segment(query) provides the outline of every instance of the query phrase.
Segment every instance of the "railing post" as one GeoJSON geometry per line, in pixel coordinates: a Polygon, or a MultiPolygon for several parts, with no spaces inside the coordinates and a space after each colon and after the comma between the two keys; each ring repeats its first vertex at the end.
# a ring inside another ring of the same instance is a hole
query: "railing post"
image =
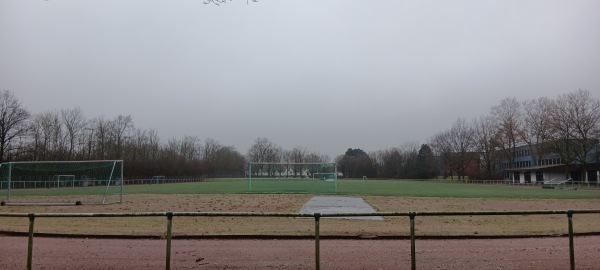
{"type": "Polygon", "coordinates": [[[171,248],[172,230],[172,226],[173,212],[168,212],[166,213],[167,219],[167,237],[166,256],[166,270],[170,270],[171,252],[171,248]]]}
{"type": "Polygon", "coordinates": [[[571,270],[575,270],[575,263],[574,248],[573,229],[573,223],[572,219],[573,215],[573,211],[572,210],[568,210],[567,212],[568,222],[569,243],[570,263],[570,268],[571,270]]]}
{"type": "Polygon", "coordinates": [[[28,246],[27,265],[27,269],[30,270],[32,269],[33,243],[34,225],[35,215],[34,213],[30,213],[29,215],[28,213],[29,221],[29,227],[28,246]]]}
{"type": "Polygon", "coordinates": [[[411,251],[411,268],[412,270],[416,270],[416,257],[415,238],[415,219],[416,213],[414,212],[409,212],[410,224],[410,231],[411,251]]]}
{"type": "Polygon", "coordinates": [[[314,214],[315,222],[315,269],[318,270],[320,269],[320,228],[319,226],[321,214],[320,213],[316,213],[314,214]]]}

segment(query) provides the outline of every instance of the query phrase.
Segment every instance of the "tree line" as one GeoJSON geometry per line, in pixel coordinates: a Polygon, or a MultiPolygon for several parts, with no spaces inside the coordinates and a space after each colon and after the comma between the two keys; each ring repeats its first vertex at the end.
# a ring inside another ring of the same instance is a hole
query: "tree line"
{"type": "MultiPolygon", "coordinates": [[[[550,159],[559,159],[561,164],[580,164],[582,172],[586,172],[588,161],[597,148],[600,137],[600,100],[592,95],[588,90],[580,90],[560,95],[554,99],[544,97],[520,101],[515,98],[506,98],[491,108],[489,113],[471,121],[460,118],[456,120],[450,129],[436,133],[430,138],[430,143],[435,152],[442,158],[447,170],[463,176],[467,168],[476,159],[481,169],[469,176],[488,179],[503,177],[502,171],[519,167],[516,157],[526,155],[533,157],[533,162],[528,167],[548,165],[550,159]],[[527,153],[518,153],[523,150],[525,145],[527,153]],[[468,153],[478,153],[472,156],[468,153]]],[[[569,168],[565,165],[565,175],[569,175],[569,168]]]]}
{"type": "Polygon", "coordinates": [[[303,147],[296,147],[290,150],[286,150],[272,142],[267,138],[257,138],[246,155],[239,153],[235,147],[221,144],[218,140],[210,138],[203,140],[196,136],[185,136],[181,138],[172,138],[163,143],[155,129],[144,129],[135,127],[133,119],[130,115],[119,115],[111,119],[100,117],[88,119],[80,108],[53,110],[31,115],[11,91],[6,90],[0,93],[0,162],[15,161],[62,161],[123,159],[125,163],[125,177],[151,177],[157,175],[164,175],[172,177],[244,177],[248,160],[260,162],[325,162],[331,159],[327,156],[309,151],[303,147]]]}
{"type": "Polygon", "coordinates": [[[32,115],[23,106],[12,92],[6,90],[0,93],[0,161],[53,161],[102,160],[121,159],[125,161],[125,177],[150,177],[156,175],[165,175],[175,177],[188,177],[243,176],[247,159],[232,146],[222,145],[216,140],[210,138],[203,141],[195,136],[185,136],[181,138],[172,138],[165,142],[161,141],[157,132],[152,129],[135,128],[132,116],[126,115],[119,115],[111,119],[102,117],[86,118],[80,108],[54,110],[32,115]]]}
{"type": "MultiPolygon", "coordinates": [[[[440,131],[431,136],[426,144],[419,146],[415,142],[400,148],[395,147],[367,153],[360,149],[348,149],[346,153],[337,157],[338,166],[345,175],[351,177],[371,177],[417,179],[428,179],[439,175],[450,176],[468,177],[472,179],[500,179],[511,176],[502,174],[507,169],[512,169],[519,166],[515,160],[523,146],[527,146],[527,155],[533,157],[533,162],[528,167],[548,165],[550,159],[560,160],[562,164],[580,163],[582,173],[586,171],[591,155],[600,153],[595,150],[599,147],[600,131],[600,100],[592,95],[588,90],[580,90],[560,95],[554,99],[546,97],[521,101],[514,97],[501,100],[498,104],[491,107],[489,113],[469,121],[459,117],[449,129],[440,131]]],[[[569,167],[565,166],[565,175],[569,175],[569,167]]]]}
{"type": "MultiPolygon", "coordinates": [[[[536,163],[531,166],[541,165],[550,153],[557,154],[564,163],[580,162],[585,172],[587,158],[598,145],[600,134],[600,101],[587,90],[579,90],[560,95],[555,99],[544,97],[520,102],[515,98],[506,98],[491,108],[488,114],[469,121],[459,117],[449,129],[438,132],[429,138],[425,144],[409,143],[402,147],[394,147],[368,153],[358,148],[350,148],[343,154],[335,157],[339,172],[346,177],[363,177],[427,179],[440,175],[467,175],[472,178],[489,179],[502,178],[502,170],[515,168],[515,157],[520,146],[529,145],[536,163]]],[[[86,118],[80,108],[54,110],[31,115],[11,91],[0,91],[0,162],[12,161],[89,160],[124,159],[126,166],[125,177],[150,177],[154,175],[162,175],[182,177],[244,177],[247,161],[308,163],[329,162],[331,158],[300,146],[287,150],[264,137],[256,139],[245,155],[238,152],[234,146],[223,145],[217,140],[210,138],[203,140],[196,136],[187,136],[162,141],[155,130],[135,127],[132,117],[128,115],[119,115],[110,119],[102,117],[86,118]]]]}

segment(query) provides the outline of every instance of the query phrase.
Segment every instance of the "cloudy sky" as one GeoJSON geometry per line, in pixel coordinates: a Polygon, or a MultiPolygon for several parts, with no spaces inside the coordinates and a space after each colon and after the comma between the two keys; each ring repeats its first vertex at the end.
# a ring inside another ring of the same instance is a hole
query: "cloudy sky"
{"type": "Polygon", "coordinates": [[[80,107],[88,118],[103,116],[108,119],[120,114],[133,116],[135,127],[157,130],[162,140],[188,135],[215,139],[244,153],[257,137],[266,137],[288,150],[298,145],[334,157],[350,147],[370,151],[400,146],[408,142],[424,143],[434,133],[449,128],[458,117],[469,119],[488,114],[491,107],[507,96],[522,100],[546,96],[553,97],[582,88],[598,96],[600,85],[600,1],[538,1],[510,0],[506,1],[294,0],[261,0],[257,3],[235,0],[219,6],[203,4],[204,0],[55,0],[41,1],[1,0],[0,5],[0,90],[11,90],[31,113],[80,107]]]}

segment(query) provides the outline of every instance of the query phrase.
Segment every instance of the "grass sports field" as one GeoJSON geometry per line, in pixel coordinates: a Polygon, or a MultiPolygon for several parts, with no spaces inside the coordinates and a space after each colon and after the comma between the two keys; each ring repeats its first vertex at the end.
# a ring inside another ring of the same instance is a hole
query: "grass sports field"
{"type": "MultiPolygon", "coordinates": [[[[362,180],[340,180],[338,184],[338,191],[336,195],[361,196],[427,197],[472,198],[503,198],[526,199],[600,199],[600,192],[596,190],[577,190],[543,189],[539,186],[484,185],[420,181],[362,180]]],[[[184,194],[248,194],[248,183],[246,179],[216,179],[202,182],[179,184],[135,185],[126,185],[123,192],[128,195],[143,194],[169,194],[173,195],[184,194]]],[[[31,189],[25,190],[15,189],[11,191],[11,195],[17,197],[40,196],[96,195],[102,193],[103,187],[82,187],[84,188],[38,189],[31,189]]],[[[334,193],[327,188],[321,190],[311,186],[315,185],[309,181],[263,181],[271,186],[268,190],[262,189],[258,193],[301,193],[321,194],[334,193]]],[[[254,180],[254,185],[261,181],[254,180]]]]}
{"type": "MultiPolygon", "coordinates": [[[[468,184],[412,181],[342,180],[337,183],[338,192],[330,196],[361,197],[378,211],[387,212],[501,211],[570,210],[600,209],[600,190],[574,190],[544,189],[540,187],[468,184]]],[[[264,212],[297,213],[316,191],[308,193],[248,193],[248,182],[241,179],[220,179],[220,180],[181,184],[135,185],[126,186],[123,204],[67,206],[1,206],[0,212],[34,213],[159,212],[264,212]]],[[[511,216],[417,217],[416,222],[417,235],[433,236],[486,235],[542,235],[565,234],[567,230],[567,218],[562,215],[531,216],[511,216]]],[[[270,217],[176,217],[173,223],[174,236],[240,235],[279,235],[310,236],[314,230],[314,221],[310,219],[270,217]]],[[[37,233],[120,235],[141,235],[160,236],[165,234],[166,218],[141,217],[132,218],[37,218],[35,229],[37,233]]],[[[407,217],[387,217],[382,221],[334,219],[322,220],[321,234],[335,236],[407,236],[409,229],[407,217]]],[[[70,189],[13,190],[11,194],[16,198],[23,199],[44,195],[48,201],[63,201],[71,195],[75,196],[98,194],[96,186],[70,189]]],[[[574,222],[575,233],[599,233],[600,215],[575,215],[574,222]]],[[[24,218],[1,218],[0,231],[27,232],[28,220],[24,218]]],[[[293,191],[297,182],[279,181],[278,190],[293,191]]]]}

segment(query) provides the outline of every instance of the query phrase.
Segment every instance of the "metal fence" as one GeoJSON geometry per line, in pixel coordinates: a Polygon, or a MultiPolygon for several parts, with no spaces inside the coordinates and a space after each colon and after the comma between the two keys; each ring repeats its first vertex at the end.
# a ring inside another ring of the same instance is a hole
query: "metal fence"
{"type": "Polygon", "coordinates": [[[124,179],[124,184],[127,185],[137,185],[158,184],[166,184],[185,183],[189,183],[202,182],[206,180],[206,178],[201,178],[197,177],[199,178],[166,178],[160,179],[144,178],[140,178],[124,179]]]}
{"type": "Polygon", "coordinates": [[[410,253],[411,269],[416,270],[417,268],[415,226],[415,219],[418,217],[433,216],[500,216],[517,215],[521,216],[532,215],[565,215],[567,218],[567,222],[569,245],[570,269],[575,270],[574,236],[572,219],[574,214],[600,214],[600,210],[569,210],[553,211],[489,211],[467,212],[391,212],[369,213],[311,214],[281,213],[252,213],[178,212],[154,212],[132,213],[0,213],[0,217],[13,218],[29,218],[29,223],[28,244],[27,269],[32,269],[34,226],[36,218],[70,218],[103,217],[109,218],[118,217],[122,218],[129,217],[166,217],[166,224],[167,228],[165,264],[167,270],[171,269],[171,257],[172,223],[174,217],[289,217],[294,217],[313,218],[315,227],[314,235],[315,249],[315,269],[320,269],[320,222],[321,218],[332,217],[357,217],[380,216],[408,217],[410,229],[410,241],[411,251],[410,253]]]}

